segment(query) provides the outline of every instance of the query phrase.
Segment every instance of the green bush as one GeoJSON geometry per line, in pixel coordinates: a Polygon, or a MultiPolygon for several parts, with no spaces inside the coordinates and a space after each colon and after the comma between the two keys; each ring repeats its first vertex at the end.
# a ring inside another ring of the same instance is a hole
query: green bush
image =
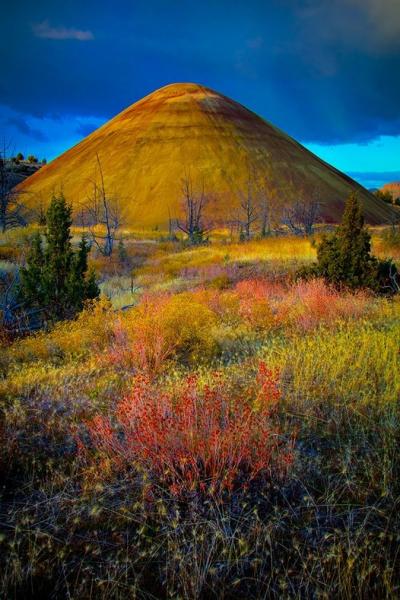
{"type": "Polygon", "coordinates": [[[399,286],[397,282],[397,268],[391,260],[382,261],[371,254],[371,237],[365,226],[361,205],[356,194],[352,193],[346,203],[342,222],[334,234],[329,236],[324,236],[317,246],[317,263],[298,272],[298,276],[306,278],[315,277],[321,277],[336,287],[346,287],[352,289],[367,288],[377,292],[392,292],[399,291],[399,286]]]}
{"type": "Polygon", "coordinates": [[[41,235],[38,231],[32,241],[32,245],[26,267],[21,269],[21,278],[20,293],[22,302],[26,307],[43,309],[47,317],[53,320],[57,320],[72,316],[82,309],[85,300],[96,298],[100,293],[93,273],[87,274],[88,268],[87,258],[90,248],[84,236],[80,242],[78,252],[74,252],[71,245],[71,207],[67,205],[65,198],[61,196],[53,198],[46,215],[46,244],[44,248],[41,235]]]}

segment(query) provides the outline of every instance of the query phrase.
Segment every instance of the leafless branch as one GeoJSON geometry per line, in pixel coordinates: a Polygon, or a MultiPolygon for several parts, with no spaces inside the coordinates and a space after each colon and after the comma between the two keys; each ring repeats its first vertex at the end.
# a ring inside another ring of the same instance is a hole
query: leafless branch
{"type": "Polygon", "coordinates": [[[251,238],[253,230],[253,226],[260,218],[261,213],[259,200],[261,196],[258,177],[255,167],[252,165],[248,167],[248,174],[245,191],[239,191],[239,195],[240,199],[239,208],[237,212],[237,226],[240,232],[240,236],[246,240],[251,238]]]}
{"type": "Polygon", "coordinates": [[[182,192],[185,217],[184,222],[177,220],[177,227],[188,236],[190,243],[194,244],[203,241],[205,236],[210,230],[210,226],[206,226],[204,218],[204,211],[209,199],[205,192],[204,180],[202,180],[200,192],[195,192],[190,172],[186,172],[182,181],[182,192]]]}
{"type": "Polygon", "coordinates": [[[103,255],[108,257],[112,255],[117,232],[122,224],[121,208],[117,199],[109,197],[106,191],[103,172],[99,156],[96,152],[96,158],[99,177],[99,183],[96,176],[92,181],[92,192],[82,207],[78,218],[82,227],[88,227],[90,235],[92,241],[103,255]]]}
{"type": "Polygon", "coordinates": [[[314,227],[318,220],[320,211],[320,205],[318,201],[313,199],[307,200],[298,199],[284,210],[283,221],[288,227],[291,232],[297,235],[310,235],[313,233],[314,227]]]}

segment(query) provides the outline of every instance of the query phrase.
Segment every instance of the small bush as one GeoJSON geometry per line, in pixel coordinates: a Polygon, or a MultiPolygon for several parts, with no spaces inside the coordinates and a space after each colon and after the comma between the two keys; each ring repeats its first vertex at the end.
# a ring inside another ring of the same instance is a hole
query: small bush
{"type": "Polygon", "coordinates": [[[324,236],[317,248],[317,262],[313,266],[304,268],[297,273],[301,277],[322,277],[328,282],[338,287],[343,286],[353,289],[366,288],[379,292],[396,292],[400,289],[397,279],[397,268],[390,260],[382,261],[371,255],[371,236],[365,228],[361,205],[355,194],[351,194],[347,201],[341,225],[332,236],[324,236]]]}
{"type": "MultiPolygon", "coordinates": [[[[112,419],[100,416],[87,423],[92,444],[110,471],[126,472],[133,466],[145,471],[148,479],[154,487],[163,486],[176,496],[207,492],[213,495],[248,485],[254,480],[269,478],[273,475],[283,477],[293,460],[292,445],[281,437],[279,429],[272,419],[280,399],[276,375],[260,362],[255,393],[252,405],[238,395],[228,394],[220,373],[215,374],[211,385],[206,385],[202,390],[196,377],[190,375],[175,395],[157,390],[145,377],[138,377],[130,394],[118,404],[112,419]]],[[[80,442],[81,450],[88,457],[80,442]]]]}
{"type": "Polygon", "coordinates": [[[110,303],[103,298],[98,301],[86,303],[84,310],[73,320],[68,322],[58,322],[50,332],[40,332],[29,336],[12,345],[8,352],[8,361],[18,364],[41,361],[58,362],[65,357],[78,356],[84,356],[91,352],[102,352],[107,345],[111,343],[112,335],[112,328],[115,317],[114,313],[110,310],[110,303]]]}
{"type": "Polygon", "coordinates": [[[79,247],[79,251],[74,252],[71,243],[72,207],[67,204],[66,199],[62,196],[53,198],[46,215],[45,247],[39,230],[33,238],[26,266],[21,268],[21,280],[19,294],[24,309],[33,309],[34,313],[41,312],[50,322],[72,317],[78,312],[82,310],[85,300],[94,299],[100,295],[93,270],[88,272],[88,255],[90,251],[90,246],[83,235],[79,247]]]}
{"type": "Polygon", "coordinates": [[[211,357],[217,345],[212,334],[212,330],[216,322],[216,316],[209,308],[199,303],[189,294],[181,294],[176,296],[162,296],[154,298],[144,298],[140,305],[122,316],[117,320],[114,330],[114,343],[106,360],[110,360],[121,367],[136,370],[142,370],[149,374],[155,374],[160,372],[172,358],[177,358],[186,363],[191,363],[211,357]]]}

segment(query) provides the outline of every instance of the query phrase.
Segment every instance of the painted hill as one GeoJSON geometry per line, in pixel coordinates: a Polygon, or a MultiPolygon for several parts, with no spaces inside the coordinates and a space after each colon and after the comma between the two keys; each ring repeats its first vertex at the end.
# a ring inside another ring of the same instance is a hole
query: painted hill
{"type": "Polygon", "coordinates": [[[395,182],[387,183],[379,189],[383,192],[390,192],[392,195],[394,199],[396,199],[400,198],[400,181],[395,182]]]}
{"type": "Polygon", "coordinates": [[[344,200],[351,190],[357,190],[363,203],[366,219],[371,223],[381,223],[390,218],[391,208],[358,184],[311,153],[293,139],[240,104],[204,86],[193,84],[172,84],[157,90],[129,107],[20,185],[18,189],[26,193],[26,202],[31,205],[40,202],[46,204],[53,192],[62,188],[65,195],[76,209],[91,191],[96,173],[96,153],[100,160],[107,192],[118,196],[125,209],[125,221],[128,226],[165,228],[169,214],[174,218],[181,213],[182,181],[185,171],[190,173],[195,187],[204,181],[205,191],[214,196],[213,211],[221,218],[229,218],[240,202],[240,193],[247,189],[250,171],[256,170],[266,181],[282,206],[298,197],[309,198],[316,193],[321,203],[323,220],[336,223],[341,217],[344,200]]]}

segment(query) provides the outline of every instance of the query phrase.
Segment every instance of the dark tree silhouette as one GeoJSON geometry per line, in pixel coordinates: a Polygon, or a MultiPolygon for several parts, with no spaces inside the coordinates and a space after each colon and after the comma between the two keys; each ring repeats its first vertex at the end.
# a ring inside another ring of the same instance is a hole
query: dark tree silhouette
{"type": "Polygon", "coordinates": [[[371,237],[365,226],[361,204],[356,193],[352,193],[347,200],[341,224],[333,235],[323,237],[317,248],[317,263],[310,268],[304,269],[300,274],[307,276],[317,276],[322,277],[330,283],[338,287],[344,286],[352,289],[361,288],[366,288],[382,292],[396,292],[400,291],[397,275],[397,268],[391,260],[380,260],[371,254],[371,237]]]}
{"type": "Polygon", "coordinates": [[[97,298],[99,292],[93,272],[88,273],[88,266],[87,259],[90,248],[84,236],[81,241],[77,253],[72,250],[70,228],[72,223],[71,208],[66,202],[65,198],[61,196],[53,198],[46,215],[46,229],[45,233],[46,245],[43,247],[41,234],[37,232],[33,239],[26,266],[21,271],[20,297],[25,306],[29,308],[36,307],[42,308],[50,320],[57,320],[71,317],[82,308],[85,300],[97,298]]]}
{"type": "Polygon", "coordinates": [[[14,163],[7,157],[7,148],[5,143],[0,151],[0,230],[3,234],[6,230],[27,225],[26,209],[20,201],[20,195],[13,189],[16,183],[16,179],[14,171],[15,167],[14,163]]]}
{"type": "Polygon", "coordinates": [[[205,192],[204,185],[204,181],[202,181],[200,192],[195,192],[190,172],[185,172],[182,182],[183,207],[185,215],[183,222],[177,219],[177,227],[188,236],[189,243],[194,245],[204,242],[205,236],[210,230],[210,225],[206,226],[204,212],[209,200],[205,192]]]}

